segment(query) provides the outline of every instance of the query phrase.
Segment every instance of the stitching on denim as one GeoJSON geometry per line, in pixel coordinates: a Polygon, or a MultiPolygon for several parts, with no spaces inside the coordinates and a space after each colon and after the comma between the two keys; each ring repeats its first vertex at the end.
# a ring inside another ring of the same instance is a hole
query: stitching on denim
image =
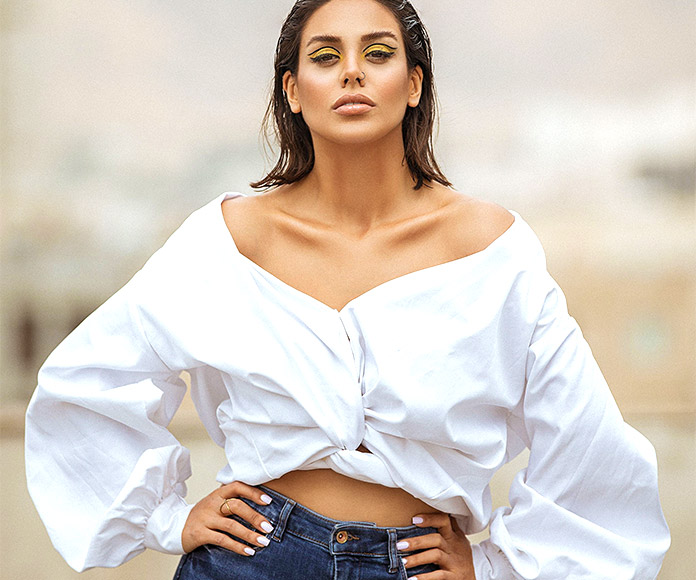
{"type": "Polygon", "coordinates": [[[399,562],[398,570],[399,574],[399,580],[408,580],[408,572],[403,561],[400,557],[399,562]]]}
{"type": "Polygon", "coordinates": [[[283,506],[279,514],[277,523],[271,537],[274,541],[280,542],[287,529],[288,524],[293,512],[297,505],[294,500],[288,499],[283,506]]]}
{"type": "MultiPolygon", "coordinates": [[[[305,534],[292,528],[291,526],[287,526],[284,531],[289,534],[302,539],[307,540],[313,543],[324,547],[328,549],[330,548],[330,543],[323,542],[311,536],[305,534]]],[[[389,555],[388,551],[376,553],[372,552],[356,552],[340,551],[336,553],[338,554],[362,555],[362,554],[380,557],[388,557],[389,555]]],[[[365,529],[373,530],[369,526],[365,529]]],[[[350,526],[354,528],[358,526],[350,526]]]]}
{"type": "Polygon", "coordinates": [[[370,558],[381,559],[388,559],[388,553],[359,552],[339,551],[333,553],[333,556],[357,556],[370,558]]]}
{"type": "Polygon", "coordinates": [[[311,542],[317,545],[324,547],[328,552],[329,545],[314,538],[303,534],[292,529],[286,529],[285,532],[294,536],[311,542]]]}
{"type": "Polygon", "coordinates": [[[390,529],[388,532],[388,536],[389,568],[388,570],[390,574],[397,572],[400,559],[396,548],[397,538],[396,530],[390,529]]]}

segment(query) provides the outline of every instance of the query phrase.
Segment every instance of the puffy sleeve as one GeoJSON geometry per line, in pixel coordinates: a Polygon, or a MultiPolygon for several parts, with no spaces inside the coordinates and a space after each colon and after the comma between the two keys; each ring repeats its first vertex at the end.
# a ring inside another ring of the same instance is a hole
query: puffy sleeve
{"type": "Polygon", "coordinates": [[[138,297],[145,273],[141,272],[86,320],[50,355],[39,374],[39,383],[28,408],[26,420],[26,463],[28,487],[32,498],[55,546],[71,567],[80,571],[96,566],[111,567],[121,564],[148,548],[170,553],[182,553],[181,532],[191,507],[183,499],[186,493],[185,481],[190,474],[189,453],[166,429],[184,395],[186,387],[179,377],[179,371],[168,367],[152,346],[142,323],[138,297]]]}
{"type": "Polygon", "coordinates": [[[518,407],[509,418],[509,424],[530,450],[528,467],[516,475],[509,494],[510,506],[495,510],[490,523],[490,538],[473,547],[477,580],[527,579],[532,580],[585,579],[655,579],[670,541],[658,496],[656,461],[653,447],[643,436],[624,422],[602,374],[575,320],[568,315],[564,294],[544,269],[535,282],[530,303],[538,314],[531,326],[531,339],[527,350],[524,395],[518,407]]]}

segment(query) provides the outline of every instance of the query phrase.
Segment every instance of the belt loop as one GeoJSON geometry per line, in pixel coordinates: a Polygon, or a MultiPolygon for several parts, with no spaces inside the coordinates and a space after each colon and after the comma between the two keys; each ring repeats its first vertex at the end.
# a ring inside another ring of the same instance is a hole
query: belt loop
{"type": "Polygon", "coordinates": [[[287,523],[288,519],[293,509],[296,505],[295,501],[288,498],[280,513],[277,523],[271,536],[272,539],[278,542],[281,542],[287,523]]]}
{"type": "Polygon", "coordinates": [[[388,547],[390,567],[389,568],[389,573],[392,574],[399,570],[399,566],[400,558],[396,547],[397,541],[397,533],[395,529],[387,529],[388,537],[388,547]]]}

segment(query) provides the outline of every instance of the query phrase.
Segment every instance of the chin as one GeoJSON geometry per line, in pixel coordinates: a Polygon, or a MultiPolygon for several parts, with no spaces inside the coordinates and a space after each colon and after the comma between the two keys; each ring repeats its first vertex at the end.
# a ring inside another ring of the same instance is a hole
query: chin
{"type": "Polygon", "coordinates": [[[397,127],[384,127],[378,128],[369,123],[359,122],[346,123],[330,131],[313,134],[315,138],[315,144],[319,140],[327,141],[335,144],[348,146],[365,145],[375,144],[397,138],[402,140],[402,131],[400,123],[397,127]]]}

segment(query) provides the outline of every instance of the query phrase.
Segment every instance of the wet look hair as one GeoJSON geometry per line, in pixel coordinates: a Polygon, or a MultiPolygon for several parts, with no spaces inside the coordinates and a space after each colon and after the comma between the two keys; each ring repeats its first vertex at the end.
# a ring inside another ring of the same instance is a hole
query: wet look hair
{"type": "MultiPolygon", "coordinates": [[[[278,161],[271,171],[261,180],[250,184],[254,189],[267,189],[299,181],[310,173],[314,165],[314,151],[311,135],[301,113],[295,114],[291,110],[283,90],[283,76],[288,71],[296,75],[299,61],[301,36],[305,25],[314,12],[332,0],[298,0],[293,6],[282,27],[275,54],[273,90],[264,120],[265,135],[273,134],[278,142],[280,150],[278,161]]],[[[410,69],[420,66],[423,73],[422,93],[418,107],[408,107],[403,120],[402,129],[405,153],[405,161],[416,184],[416,189],[435,181],[447,186],[451,185],[440,169],[435,159],[433,149],[433,130],[437,106],[432,67],[432,52],[429,37],[417,13],[409,1],[402,0],[375,0],[391,11],[399,23],[404,41],[407,60],[410,69]]]]}

